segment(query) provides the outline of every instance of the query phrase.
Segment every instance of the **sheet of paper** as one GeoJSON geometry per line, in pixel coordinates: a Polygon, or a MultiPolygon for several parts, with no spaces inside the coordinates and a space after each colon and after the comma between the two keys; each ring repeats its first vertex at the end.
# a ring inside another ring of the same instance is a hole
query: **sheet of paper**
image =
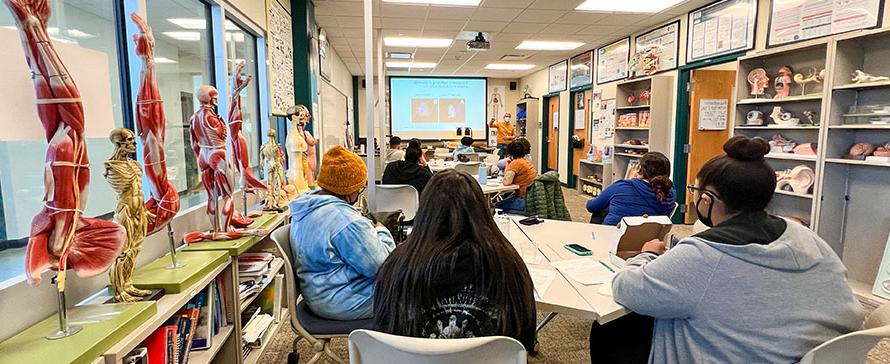
{"type": "Polygon", "coordinates": [[[568,277],[584,285],[590,285],[601,284],[610,281],[614,274],[606,269],[599,261],[591,258],[580,258],[553,262],[551,264],[562,273],[568,277]]]}
{"type": "Polygon", "coordinates": [[[538,300],[543,297],[557,275],[556,271],[541,268],[527,267],[531,278],[533,282],[535,296],[538,300]]]}
{"type": "Polygon", "coordinates": [[[598,291],[599,294],[611,297],[613,296],[612,287],[612,281],[610,280],[601,285],[601,286],[598,291]]]}

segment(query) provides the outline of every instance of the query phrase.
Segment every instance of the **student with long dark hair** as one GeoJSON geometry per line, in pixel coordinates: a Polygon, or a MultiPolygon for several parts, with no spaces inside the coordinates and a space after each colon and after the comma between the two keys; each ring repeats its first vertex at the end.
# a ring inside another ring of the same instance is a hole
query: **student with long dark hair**
{"type": "Polygon", "coordinates": [[[592,213],[591,223],[597,223],[616,226],[624,217],[650,215],[669,215],[675,206],[675,194],[672,181],[669,179],[671,164],[668,158],[660,152],[649,152],[642,156],[637,178],[620,180],[610,185],[596,198],[587,202],[587,210],[592,213]]]}
{"type": "MultiPolygon", "coordinates": [[[[771,148],[765,139],[736,136],[723,145],[726,153],[707,162],[698,173],[696,184],[688,187],[694,194],[695,204],[700,220],[711,229],[683,240],[666,253],[664,242],[654,239],[643,246],[642,253],[628,260],[625,268],[612,280],[615,301],[637,313],[655,318],[649,363],[793,363],[799,361],[806,352],[827,340],[861,328],[863,323],[862,308],[846,283],[844,266],[830,246],[813,231],[793,221],[772,215],[765,211],[771,200],[776,186],[775,170],[763,159],[771,148]]],[[[592,350],[591,357],[600,356],[592,350]]]]}
{"type": "Polygon", "coordinates": [[[534,348],[536,312],[532,282],[524,262],[498,228],[489,212],[488,202],[474,176],[453,170],[447,170],[434,175],[422,195],[413,230],[407,241],[398,247],[391,253],[378,272],[374,302],[374,318],[377,330],[397,335],[427,338],[461,338],[502,335],[516,338],[530,351],[534,348]]]}

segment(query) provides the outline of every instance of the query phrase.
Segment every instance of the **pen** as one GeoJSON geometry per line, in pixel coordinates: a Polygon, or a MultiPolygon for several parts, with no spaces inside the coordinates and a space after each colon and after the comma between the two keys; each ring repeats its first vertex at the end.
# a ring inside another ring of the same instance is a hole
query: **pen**
{"type": "Polygon", "coordinates": [[[613,269],[608,265],[604,262],[600,260],[598,261],[608,270],[613,273],[616,273],[614,269],[613,269]]]}

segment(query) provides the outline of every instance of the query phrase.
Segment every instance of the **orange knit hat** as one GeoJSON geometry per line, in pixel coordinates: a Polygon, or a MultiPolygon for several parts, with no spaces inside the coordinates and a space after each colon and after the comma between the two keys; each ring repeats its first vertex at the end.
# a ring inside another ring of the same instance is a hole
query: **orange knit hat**
{"type": "Polygon", "coordinates": [[[318,186],[326,190],[342,196],[346,196],[360,191],[367,181],[367,169],[362,159],[354,153],[341,146],[335,146],[330,149],[324,154],[319,174],[317,180],[318,186]]]}

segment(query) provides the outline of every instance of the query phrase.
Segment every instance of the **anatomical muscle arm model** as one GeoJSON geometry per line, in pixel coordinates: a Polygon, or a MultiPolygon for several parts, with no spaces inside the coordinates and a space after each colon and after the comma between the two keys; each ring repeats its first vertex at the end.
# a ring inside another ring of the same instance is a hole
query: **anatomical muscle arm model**
{"type": "Polygon", "coordinates": [[[245,193],[252,193],[258,190],[263,191],[268,191],[267,186],[257,179],[253,174],[249,164],[249,160],[247,140],[242,133],[243,121],[243,116],[241,104],[241,91],[247,87],[252,78],[250,75],[243,78],[241,74],[246,63],[243,61],[236,65],[233,75],[233,89],[230,96],[230,105],[228,121],[232,150],[232,159],[236,169],[240,175],[240,186],[245,193]]]}
{"type": "Polygon", "coordinates": [[[91,277],[103,273],[118,256],[126,237],[124,228],[114,222],[81,216],[86,203],[89,180],[89,164],[84,136],[84,115],[79,90],[51,43],[47,30],[47,24],[51,11],[46,0],[4,0],[18,24],[27,62],[31,70],[37,101],[37,111],[45,132],[47,147],[44,181],[44,206],[33,219],[29,243],[26,254],[26,271],[29,284],[38,285],[41,280],[41,271],[46,268],[59,270],[57,290],[64,291],[67,268],[73,269],[80,277],[91,277]]]}
{"type": "Polygon", "coordinates": [[[140,30],[139,34],[134,35],[133,39],[136,45],[136,52],[142,61],[143,66],[141,76],[141,82],[137,97],[136,108],[136,127],[143,146],[142,152],[149,189],[149,194],[144,205],[155,218],[149,222],[147,235],[151,235],[167,225],[178,212],[180,208],[180,200],[177,190],[168,179],[165,157],[164,145],[166,136],[166,121],[157,80],[153,50],[155,43],[152,30],[145,21],[137,13],[132,13],[131,18],[140,30]]]}

